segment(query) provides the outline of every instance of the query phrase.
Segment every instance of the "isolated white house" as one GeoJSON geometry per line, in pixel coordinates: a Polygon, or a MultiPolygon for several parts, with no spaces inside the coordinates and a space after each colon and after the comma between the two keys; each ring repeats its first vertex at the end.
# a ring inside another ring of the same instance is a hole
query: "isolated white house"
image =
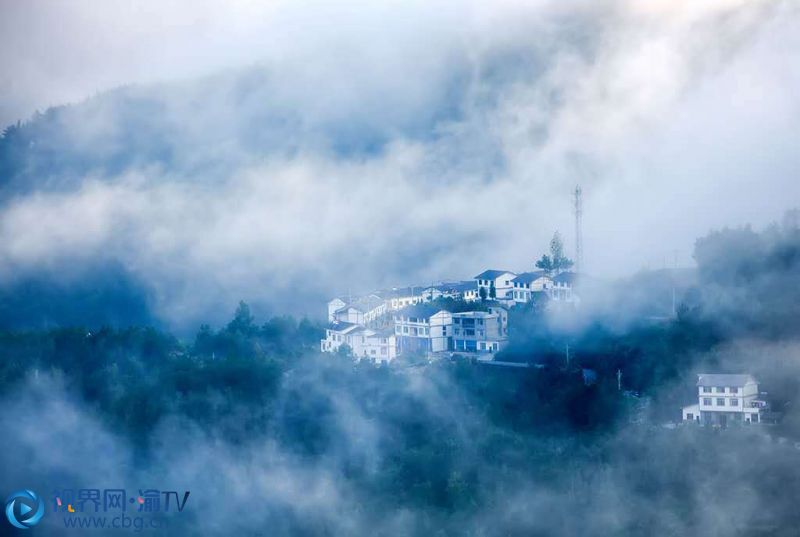
{"type": "Polygon", "coordinates": [[[508,271],[489,269],[474,277],[477,284],[479,294],[481,289],[486,289],[486,298],[492,298],[490,289],[494,288],[495,300],[510,300],[513,287],[512,281],[517,275],[512,272],[508,271]]]}
{"type": "Polygon", "coordinates": [[[407,307],[394,314],[395,334],[398,339],[398,349],[400,353],[411,352],[439,352],[448,350],[450,346],[450,338],[452,334],[452,313],[437,309],[429,305],[422,304],[407,307]]]}
{"type": "Polygon", "coordinates": [[[731,423],[757,423],[762,421],[762,415],[768,408],[768,404],[764,401],[759,399],[758,383],[752,376],[745,374],[699,374],[697,385],[698,403],[683,407],[682,416],[684,421],[692,421],[707,425],[717,425],[723,427],[731,423]]]}
{"type": "Polygon", "coordinates": [[[545,271],[536,271],[521,273],[512,280],[512,287],[511,296],[515,303],[525,303],[530,302],[535,293],[549,290],[553,285],[553,281],[545,271]]]}
{"type": "Polygon", "coordinates": [[[488,312],[478,311],[456,313],[452,314],[453,332],[453,351],[484,353],[494,353],[503,349],[507,343],[508,335],[508,313],[506,309],[501,307],[491,307],[488,312]]]}

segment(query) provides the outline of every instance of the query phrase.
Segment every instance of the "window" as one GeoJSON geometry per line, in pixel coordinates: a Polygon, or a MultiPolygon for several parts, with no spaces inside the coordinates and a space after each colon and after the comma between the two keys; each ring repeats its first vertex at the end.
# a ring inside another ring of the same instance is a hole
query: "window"
{"type": "Polygon", "coordinates": [[[729,389],[730,393],[734,393],[734,394],[738,393],[738,387],[730,387],[729,389]]]}
{"type": "Polygon", "coordinates": [[[711,393],[711,387],[705,386],[703,386],[702,389],[703,393],[711,393]]]}
{"type": "Polygon", "coordinates": [[[717,398],[717,406],[725,406],[725,399],[723,398],[717,398]]]}
{"type": "Polygon", "coordinates": [[[694,413],[687,413],[687,418],[685,419],[689,420],[693,420],[694,419],[693,414],[694,413]]]}
{"type": "Polygon", "coordinates": [[[715,389],[716,393],[724,393],[724,387],[716,387],[715,389]]]}
{"type": "Polygon", "coordinates": [[[383,347],[382,349],[381,347],[381,354],[387,354],[387,348],[383,347]]]}
{"type": "Polygon", "coordinates": [[[730,406],[738,406],[738,399],[736,398],[731,398],[730,401],[730,406]]]}
{"type": "Polygon", "coordinates": [[[703,405],[707,406],[711,406],[712,404],[712,399],[710,398],[704,398],[703,401],[703,405]]]}
{"type": "Polygon", "coordinates": [[[408,328],[409,327],[405,326],[403,328],[403,333],[408,334],[408,328]]]}

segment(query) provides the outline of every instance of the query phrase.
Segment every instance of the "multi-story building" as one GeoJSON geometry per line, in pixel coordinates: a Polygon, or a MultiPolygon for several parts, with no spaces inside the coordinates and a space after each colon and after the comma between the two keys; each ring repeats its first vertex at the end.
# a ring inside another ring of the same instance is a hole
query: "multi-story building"
{"type": "Polygon", "coordinates": [[[509,271],[489,269],[474,277],[477,284],[479,296],[483,288],[486,294],[486,298],[500,300],[511,300],[511,292],[513,288],[512,281],[517,275],[509,271]]]}
{"type": "Polygon", "coordinates": [[[397,357],[397,338],[393,329],[389,328],[377,331],[367,328],[363,328],[353,333],[351,337],[351,345],[353,356],[359,359],[367,359],[375,361],[377,363],[388,363],[397,357]]]}
{"type": "Polygon", "coordinates": [[[340,310],[348,304],[343,298],[337,297],[329,301],[327,305],[328,313],[328,322],[331,323],[336,320],[336,312],[340,310]]]}
{"type": "Polygon", "coordinates": [[[489,312],[479,311],[462,312],[452,314],[453,332],[453,350],[458,351],[482,353],[494,353],[503,349],[507,343],[508,333],[508,313],[504,307],[489,307],[489,312]]]}
{"type": "Polygon", "coordinates": [[[423,302],[429,302],[439,298],[447,298],[468,301],[473,301],[478,299],[478,287],[473,279],[468,281],[454,282],[446,282],[425,288],[422,292],[423,302]]]}
{"type": "Polygon", "coordinates": [[[452,328],[452,316],[450,312],[438,309],[426,304],[419,304],[406,307],[394,314],[395,332],[399,353],[418,352],[439,352],[449,350],[451,344],[452,328]]]}
{"type": "Polygon", "coordinates": [[[412,287],[394,288],[377,292],[374,294],[386,302],[387,310],[392,311],[396,311],[407,306],[418,304],[424,302],[424,297],[423,293],[425,286],[410,286],[412,287]]]}
{"type": "Polygon", "coordinates": [[[553,281],[545,271],[535,271],[522,273],[516,276],[512,281],[513,288],[511,292],[511,297],[515,303],[526,303],[531,301],[534,293],[546,291],[552,287],[553,281]]]}
{"type": "Polygon", "coordinates": [[[326,337],[321,340],[321,352],[337,352],[341,346],[346,344],[352,347],[352,337],[354,333],[363,328],[359,324],[339,321],[335,321],[330,323],[326,329],[326,337]]]}
{"type": "Polygon", "coordinates": [[[768,408],[767,402],[759,399],[758,383],[752,376],[745,374],[699,374],[697,383],[698,403],[684,407],[682,413],[683,421],[694,421],[706,425],[716,425],[724,427],[730,423],[757,423],[762,421],[762,415],[768,408]]]}
{"type": "Polygon", "coordinates": [[[387,313],[387,303],[376,295],[368,295],[356,299],[340,307],[333,312],[333,319],[331,319],[331,309],[339,304],[337,302],[344,302],[339,299],[335,299],[328,303],[329,315],[329,321],[337,321],[365,325],[373,323],[387,313]]]}
{"type": "Polygon", "coordinates": [[[373,360],[378,363],[387,363],[397,357],[397,339],[392,329],[375,330],[351,323],[337,321],[327,326],[325,339],[321,340],[321,352],[338,352],[343,345],[347,345],[355,358],[373,360]]]}
{"type": "Polygon", "coordinates": [[[550,299],[556,302],[561,302],[572,303],[579,302],[579,298],[575,293],[575,286],[577,279],[577,274],[573,272],[561,272],[552,278],[552,285],[549,287],[548,292],[550,299]]]}

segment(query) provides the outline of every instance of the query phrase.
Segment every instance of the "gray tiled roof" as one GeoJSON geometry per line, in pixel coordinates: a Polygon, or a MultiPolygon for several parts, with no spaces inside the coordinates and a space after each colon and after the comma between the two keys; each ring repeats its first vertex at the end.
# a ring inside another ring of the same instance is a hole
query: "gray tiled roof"
{"type": "Polygon", "coordinates": [[[716,386],[732,386],[741,387],[749,383],[756,383],[756,380],[751,375],[745,374],[699,374],[698,379],[697,386],[707,386],[711,387],[716,386]]]}
{"type": "Polygon", "coordinates": [[[528,284],[542,277],[546,277],[549,275],[544,271],[535,271],[533,272],[528,272],[522,273],[512,280],[515,283],[519,283],[528,284]]]}
{"type": "Polygon", "coordinates": [[[418,304],[409,306],[408,306],[398,311],[394,316],[401,316],[407,318],[411,317],[416,318],[425,319],[429,318],[443,309],[437,308],[427,304],[418,304]]]}
{"type": "Polygon", "coordinates": [[[489,269],[474,277],[474,279],[484,279],[488,280],[495,279],[500,276],[507,273],[514,274],[513,272],[504,270],[489,269]]]}
{"type": "Polygon", "coordinates": [[[573,272],[562,272],[554,277],[552,281],[559,283],[573,284],[577,278],[577,274],[573,272]]]}
{"type": "Polygon", "coordinates": [[[354,323],[352,323],[341,321],[336,321],[329,323],[327,329],[339,332],[343,332],[354,327],[359,326],[354,323]]]}

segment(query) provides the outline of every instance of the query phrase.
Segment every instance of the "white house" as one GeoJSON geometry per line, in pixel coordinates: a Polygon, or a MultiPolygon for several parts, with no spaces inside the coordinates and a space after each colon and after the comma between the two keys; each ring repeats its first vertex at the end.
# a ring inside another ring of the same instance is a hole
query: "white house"
{"type": "Polygon", "coordinates": [[[394,288],[377,292],[374,294],[384,300],[389,311],[396,311],[404,307],[422,303],[424,300],[423,292],[426,287],[420,286],[410,286],[412,287],[394,288]]]}
{"type": "Polygon", "coordinates": [[[522,273],[516,276],[512,281],[513,288],[511,292],[511,298],[517,303],[526,303],[532,301],[533,293],[545,291],[549,289],[553,286],[553,281],[545,271],[535,271],[522,273]]]}
{"type": "Polygon", "coordinates": [[[482,288],[486,293],[486,298],[494,298],[498,300],[511,300],[511,292],[513,288],[512,281],[517,275],[509,271],[489,269],[474,277],[478,287],[479,295],[482,288]]]}
{"type": "Polygon", "coordinates": [[[425,288],[422,292],[423,302],[429,302],[439,298],[446,298],[457,299],[468,301],[473,301],[478,299],[478,287],[473,279],[468,281],[452,282],[445,282],[425,288]]]}
{"type": "Polygon", "coordinates": [[[336,320],[335,313],[346,306],[346,302],[342,298],[336,297],[329,301],[327,305],[328,311],[328,322],[333,322],[336,320]]]}
{"type": "Polygon", "coordinates": [[[452,313],[437,309],[429,305],[421,304],[407,307],[394,314],[395,328],[395,334],[398,339],[398,353],[411,352],[437,352],[449,350],[452,332],[452,313]]]}
{"type": "Polygon", "coordinates": [[[453,350],[458,351],[482,353],[494,353],[503,349],[507,343],[508,335],[508,313],[506,309],[501,307],[491,307],[488,312],[476,311],[456,313],[452,314],[453,332],[453,350]]]}
{"type": "MultiPolygon", "coordinates": [[[[368,295],[356,299],[334,311],[333,316],[333,321],[338,321],[364,325],[372,323],[387,313],[387,303],[376,295],[368,295]]],[[[335,299],[329,303],[329,313],[332,306],[336,304],[335,299]]]]}
{"type": "Polygon", "coordinates": [[[321,352],[336,352],[344,343],[352,347],[352,337],[353,333],[364,328],[354,323],[335,321],[328,325],[326,329],[326,337],[321,340],[321,352]]]}
{"type": "Polygon", "coordinates": [[[552,278],[552,285],[549,287],[548,292],[550,299],[556,302],[575,303],[580,301],[575,292],[575,287],[577,280],[577,274],[573,272],[561,272],[552,278]]]}
{"type": "Polygon", "coordinates": [[[768,408],[768,404],[764,401],[759,399],[758,383],[752,376],[745,374],[699,374],[697,383],[698,403],[683,407],[682,416],[684,421],[692,421],[707,425],[716,425],[724,427],[729,423],[757,423],[762,421],[762,415],[768,408]]]}
{"type": "Polygon", "coordinates": [[[392,329],[375,330],[351,323],[337,321],[329,325],[326,330],[326,337],[321,340],[321,351],[333,353],[338,351],[342,345],[348,345],[354,358],[372,360],[378,363],[388,363],[397,357],[397,339],[392,329]]]}
{"type": "Polygon", "coordinates": [[[472,281],[462,281],[454,287],[459,294],[459,298],[467,302],[476,301],[479,299],[479,292],[478,287],[475,281],[471,280],[472,281]]]}
{"type": "Polygon", "coordinates": [[[391,328],[378,331],[367,328],[363,328],[352,333],[350,337],[353,356],[359,359],[366,359],[374,361],[377,363],[389,363],[397,357],[397,338],[394,332],[391,328]]]}

